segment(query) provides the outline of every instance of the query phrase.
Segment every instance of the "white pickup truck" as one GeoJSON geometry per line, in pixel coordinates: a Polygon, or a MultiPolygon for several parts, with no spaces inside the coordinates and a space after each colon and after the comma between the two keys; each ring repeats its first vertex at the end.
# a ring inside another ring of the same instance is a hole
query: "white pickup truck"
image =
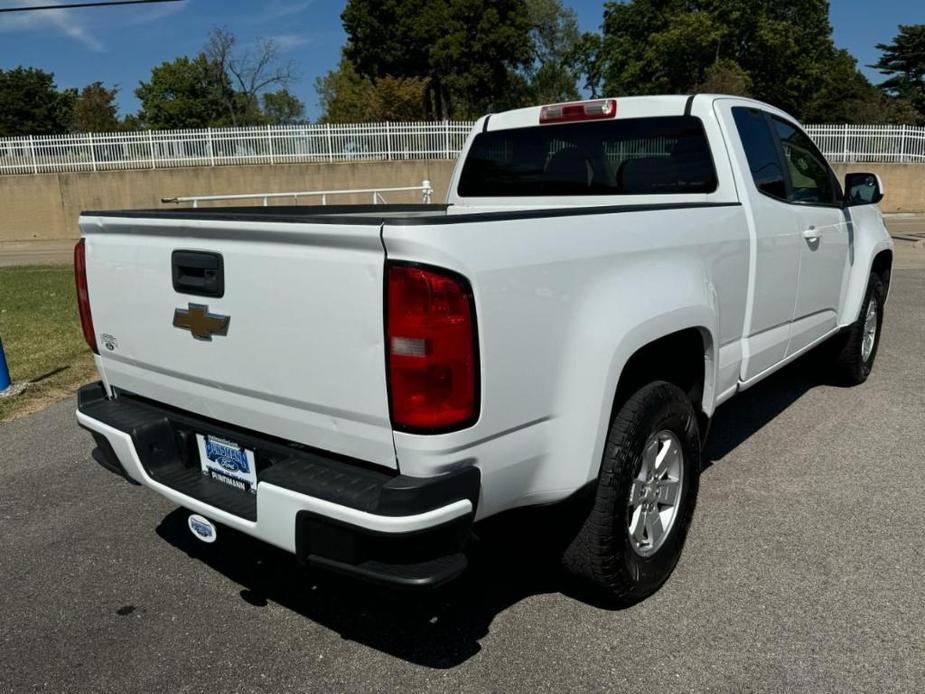
{"type": "Polygon", "coordinates": [[[98,463],[190,510],[190,530],[210,542],[225,525],[294,553],[302,563],[392,585],[433,587],[462,573],[474,523],[511,509],[587,497],[584,515],[563,550],[563,567],[616,604],[639,600],[663,584],[678,560],[695,505],[703,442],[716,407],[825,340],[831,340],[832,367],[850,384],[865,381],[874,361],[891,273],[892,244],[876,205],[883,193],[875,174],[848,174],[844,192],[822,155],[791,116],[766,104],[740,98],[704,94],[606,99],[523,109],[482,117],[472,131],[452,177],[446,205],[250,207],[84,212],[75,257],[80,316],[102,380],[79,391],[77,420],[96,438],[98,463]]]}

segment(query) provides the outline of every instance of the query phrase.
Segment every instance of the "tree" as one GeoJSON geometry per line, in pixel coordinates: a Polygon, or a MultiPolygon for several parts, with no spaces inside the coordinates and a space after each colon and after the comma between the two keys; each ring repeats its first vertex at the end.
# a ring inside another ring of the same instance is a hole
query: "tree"
{"type": "Polygon", "coordinates": [[[148,82],[142,82],[134,92],[141,102],[139,118],[145,127],[159,129],[202,128],[212,126],[228,125],[233,123],[226,110],[225,92],[229,87],[205,54],[201,53],[193,59],[183,56],[154,68],[148,82]]]}
{"type": "Polygon", "coordinates": [[[316,80],[316,88],[323,111],[321,122],[343,123],[348,122],[408,121],[424,120],[427,116],[426,103],[429,82],[424,78],[404,78],[387,76],[373,80],[360,76],[350,61],[343,56],[337,68],[316,80]]]}
{"type": "Polygon", "coordinates": [[[582,80],[584,89],[588,91],[591,98],[597,98],[602,95],[603,81],[603,71],[604,62],[602,56],[602,35],[592,32],[586,32],[580,36],[573,49],[571,58],[576,71],[582,80]]]}
{"type": "Polygon", "coordinates": [[[144,129],[144,124],[138,114],[127,114],[122,119],[119,125],[119,129],[125,131],[138,131],[144,129]]]}
{"type": "Polygon", "coordinates": [[[528,92],[525,103],[550,103],[574,100],[581,97],[577,87],[580,71],[576,55],[581,35],[574,10],[564,8],[560,0],[528,0],[527,4],[531,38],[533,45],[534,61],[525,71],[528,92]]]}
{"type": "Polygon", "coordinates": [[[847,53],[836,48],[832,42],[827,0],[777,0],[773,3],[750,0],[631,0],[606,3],[601,39],[585,43],[583,74],[599,74],[606,94],[689,93],[708,90],[750,95],[776,105],[799,117],[827,121],[884,107],[847,53]]]}
{"type": "Polygon", "coordinates": [[[120,125],[117,106],[115,100],[118,93],[117,86],[110,89],[105,88],[101,82],[97,81],[85,86],[78,95],[75,102],[73,112],[73,129],[79,132],[110,132],[119,129],[120,125]]]}
{"type": "Polygon", "coordinates": [[[304,119],[304,105],[284,88],[296,78],[292,63],[283,63],[279,60],[277,44],[270,40],[259,39],[251,48],[238,49],[235,36],[223,28],[214,28],[203,51],[194,58],[183,56],[154,68],[149,82],[142,82],[135,93],[143,103],[136,123],[126,121],[126,128],[139,124],[151,128],[190,128],[255,125],[271,122],[292,122],[304,119]],[[277,87],[276,91],[268,91],[272,87],[277,87]]]}
{"type": "Polygon", "coordinates": [[[447,14],[446,3],[432,3],[427,0],[386,0],[380,3],[373,0],[348,0],[341,15],[342,22],[347,35],[347,43],[344,48],[344,58],[350,63],[357,74],[368,79],[386,75],[418,76],[426,74],[431,70],[429,55],[430,48],[436,41],[444,29],[441,25],[447,14]]]}
{"type": "Polygon", "coordinates": [[[343,52],[360,77],[373,81],[386,77],[427,79],[427,111],[432,118],[470,117],[514,105],[519,92],[516,72],[529,66],[533,57],[528,10],[525,0],[450,0],[435,3],[427,0],[349,0],[341,16],[348,40],[343,52]]]}
{"type": "Polygon", "coordinates": [[[516,82],[513,78],[515,71],[528,65],[532,56],[529,20],[525,3],[521,0],[452,0],[446,4],[445,29],[430,49],[431,74],[423,75],[430,79],[432,93],[438,96],[434,106],[442,106],[442,117],[476,117],[488,112],[502,110],[523,104],[517,97],[516,82]]]}
{"type": "Polygon", "coordinates": [[[708,93],[717,93],[744,96],[751,96],[752,80],[748,73],[737,63],[733,60],[721,57],[705,69],[703,81],[693,91],[708,93]]]}
{"type": "Polygon", "coordinates": [[[274,92],[267,92],[262,95],[263,116],[267,123],[274,125],[288,125],[301,123],[306,121],[304,104],[295,96],[285,89],[281,89],[274,92]]]}
{"type": "Polygon", "coordinates": [[[900,25],[898,34],[890,44],[877,44],[876,48],[883,53],[878,62],[870,66],[890,77],[878,86],[889,96],[907,100],[918,113],[919,119],[925,119],[925,23],[916,25],[900,25]]]}
{"type": "Polygon", "coordinates": [[[363,122],[368,120],[366,98],[371,81],[358,73],[350,60],[342,56],[337,68],[316,79],[315,86],[322,110],[321,122],[363,122]]]}
{"type": "Polygon", "coordinates": [[[915,122],[916,114],[907,101],[889,97],[874,86],[857,70],[856,61],[847,51],[837,50],[826,68],[826,74],[820,77],[817,91],[810,96],[801,115],[804,120],[822,123],[904,123],[915,122]]]}
{"type": "Polygon", "coordinates": [[[368,86],[366,98],[368,105],[367,116],[370,121],[417,121],[426,119],[425,105],[428,83],[427,78],[406,78],[386,76],[376,80],[368,86]]]}
{"type": "Polygon", "coordinates": [[[71,124],[76,93],[72,90],[58,91],[53,74],[34,68],[25,68],[20,66],[6,71],[0,69],[0,137],[54,134],[67,132],[71,124]]]}
{"type": "Polygon", "coordinates": [[[230,120],[235,125],[253,125],[264,122],[260,107],[261,94],[270,87],[286,88],[295,79],[296,71],[293,62],[280,63],[278,45],[271,39],[258,39],[252,48],[236,49],[237,40],[233,33],[224,28],[217,27],[212,29],[204,51],[214,72],[214,80],[220,89],[230,120]]]}

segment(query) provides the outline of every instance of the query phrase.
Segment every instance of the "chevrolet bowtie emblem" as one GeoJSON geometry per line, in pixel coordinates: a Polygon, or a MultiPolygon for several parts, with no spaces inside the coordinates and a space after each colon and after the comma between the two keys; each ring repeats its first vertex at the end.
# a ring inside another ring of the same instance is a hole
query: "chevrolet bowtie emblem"
{"type": "Polygon", "coordinates": [[[177,308],[174,314],[173,325],[178,328],[189,330],[195,339],[207,341],[211,341],[213,335],[226,336],[231,316],[226,316],[210,313],[207,305],[188,303],[188,309],[177,308]]]}

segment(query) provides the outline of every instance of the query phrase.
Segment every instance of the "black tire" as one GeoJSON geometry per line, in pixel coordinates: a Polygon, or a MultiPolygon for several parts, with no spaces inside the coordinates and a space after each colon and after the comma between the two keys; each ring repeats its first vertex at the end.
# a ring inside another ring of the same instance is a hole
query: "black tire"
{"type": "Polygon", "coordinates": [[[563,558],[563,568],[606,603],[617,605],[631,605],[652,594],[667,580],[679,559],[693,513],[698,490],[701,459],[701,444],[698,420],[690,399],[680,388],[668,382],[657,381],[643,387],[629,398],[614,414],[609,430],[592,508],[577,534],[566,549],[563,558]],[[676,513],[663,543],[649,557],[638,554],[629,535],[632,511],[629,504],[631,488],[642,466],[644,448],[652,436],[665,429],[675,435],[683,453],[683,475],[676,513]]]}
{"type": "Polygon", "coordinates": [[[834,360],[835,374],[838,380],[846,385],[857,385],[866,381],[871,371],[878,350],[882,326],[885,291],[883,283],[878,275],[871,273],[863,303],[857,319],[847,330],[836,338],[836,352],[834,360]],[[865,360],[863,356],[863,342],[865,334],[865,324],[870,304],[874,302],[877,311],[876,322],[876,331],[872,350],[865,360]]]}

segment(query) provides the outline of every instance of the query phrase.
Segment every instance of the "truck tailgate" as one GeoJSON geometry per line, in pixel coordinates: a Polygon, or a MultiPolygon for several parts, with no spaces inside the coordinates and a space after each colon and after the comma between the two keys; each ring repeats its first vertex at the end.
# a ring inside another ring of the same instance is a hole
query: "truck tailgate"
{"type": "Polygon", "coordinates": [[[88,215],[80,219],[85,238],[88,282],[94,327],[99,342],[101,373],[110,386],[230,424],[384,466],[396,468],[385,375],[383,320],[383,254],[379,222],[371,218],[355,223],[305,223],[111,217],[88,215]],[[220,254],[225,292],[218,298],[173,289],[174,250],[220,254]],[[215,321],[206,324],[207,336],[174,325],[176,311],[206,311],[215,321]],[[220,330],[223,317],[228,317],[226,335],[220,330]]]}

